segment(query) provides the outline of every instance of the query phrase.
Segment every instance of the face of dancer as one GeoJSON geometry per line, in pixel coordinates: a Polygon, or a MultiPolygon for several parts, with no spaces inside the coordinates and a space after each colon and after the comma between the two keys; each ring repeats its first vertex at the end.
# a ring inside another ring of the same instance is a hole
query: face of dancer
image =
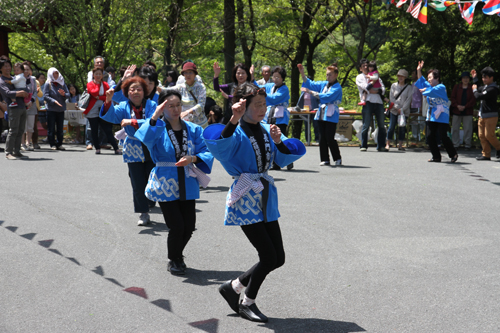
{"type": "Polygon", "coordinates": [[[326,78],[329,83],[332,83],[336,81],[339,74],[332,70],[327,70],[326,73],[326,78]]]}
{"type": "Polygon", "coordinates": [[[166,99],[167,101],[164,111],[164,116],[167,120],[171,121],[179,119],[180,115],[182,111],[182,106],[181,101],[177,96],[173,95],[171,95],[166,99]]]}
{"type": "Polygon", "coordinates": [[[186,84],[190,86],[192,86],[194,84],[196,75],[194,71],[190,70],[186,70],[188,71],[184,71],[183,76],[184,74],[186,84]]]}
{"type": "Polygon", "coordinates": [[[275,82],[276,87],[280,87],[283,83],[283,81],[282,77],[279,72],[275,72],[272,77],[273,79],[274,84],[275,82]]]}
{"type": "Polygon", "coordinates": [[[142,86],[138,83],[134,83],[129,86],[128,93],[128,95],[130,100],[134,105],[138,106],[141,104],[144,97],[144,92],[142,86]]]}
{"type": "Polygon", "coordinates": [[[432,72],[428,74],[428,80],[429,84],[433,87],[438,85],[439,83],[438,79],[435,79],[432,72]]]}
{"type": "Polygon", "coordinates": [[[266,113],[266,109],[267,109],[265,96],[261,95],[257,95],[253,97],[250,103],[247,107],[244,117],[244,120],[249,123],[256,124],[260,122],[264,119],[266,113]]]}
{"type": "Polygon", "coordinates": [[[147,85],[148,92],[147,90],[147,96],[149,96],[151,94],[155,87],[155,82],[153,81],[151,81],[147,78],[144,79],[147,85]]]}
{"type": "Polygon", "coordinates": [[[248,77],[246,71],[240,68],[238,68],[235,74],[236,74],[236,77],[238,84],[242,84],[243,83],[247,80],[248,77]]]}

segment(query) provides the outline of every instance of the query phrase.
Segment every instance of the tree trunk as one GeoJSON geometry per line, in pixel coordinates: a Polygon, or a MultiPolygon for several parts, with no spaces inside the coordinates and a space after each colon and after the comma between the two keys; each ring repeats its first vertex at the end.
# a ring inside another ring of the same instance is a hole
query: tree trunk
{"type": "Polygon", "coordinates": [[[232,68],[234,67],[235,57],[235,38],[235,0],[224,0],[224,52],[225,74],[225,83],[228,83],[232,81],[232,68]]]}

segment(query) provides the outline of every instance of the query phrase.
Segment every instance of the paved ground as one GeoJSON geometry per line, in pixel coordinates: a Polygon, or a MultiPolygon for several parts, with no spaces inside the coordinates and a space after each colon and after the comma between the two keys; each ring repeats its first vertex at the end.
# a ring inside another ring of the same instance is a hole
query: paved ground
{"type": "Polygon", "coordinates": [[[309,147],[307,155],[297,163],[294,171],[273,171],[279,193],[282,229],[287,257],[286,265],[269,275],[259,294],[258,306],[270,319],[268,324],[257,324],[236,317],[218,294],[217,288],[223,281],[233,278],[256,262],[257,255],[239,228],[223,226],[225,196],[232,180],[216,162],[210,188],[203,191],[197,203],[197,229],[186,251],[187,276],[174,277],[166,271],[166,229],[158,207],[153,212],[153,225],[137,228],[126,165],[108,150],[99,156],[79,146],[52,153],[45,145],[41,151],[31,152],[27,161],[0,160],[2,175],[0,198],[0,332],[378,332],[498,332],[500,307],[500,216],[500,162],[475,162],[478,151],[461,154],[458,163],[427,163],[430,152],[416,151],[377,153],[373,147],[363,154],[358,148],[341,147],[344,167],[319,167],[318,147],[309,147]]]}

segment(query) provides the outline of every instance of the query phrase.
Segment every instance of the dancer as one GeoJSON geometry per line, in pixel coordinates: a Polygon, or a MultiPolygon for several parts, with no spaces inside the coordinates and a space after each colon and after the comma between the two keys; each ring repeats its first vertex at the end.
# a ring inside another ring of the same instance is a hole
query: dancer
{"type": "Polygon", "coordinates": [[[114,93],[113,89],[107,90],[105,103],[100,112],[100,117],[107,122],[117,124],[121,124],[122,129],[116,133],[116,137],[121,141],[123,160],[127,164],[133,192],[134,212],[140,214],[138,224],[140,227],[150,223],[149,209],[155,206],[155,202],[147,199],[144,192],[152,169],[155,165],[146,146],[134,137],[136,131],[147,119],[151,118],[157,106],[156,102],[145,98],[148,86],[145,80],[138,76],[134,76],[124,81],[122,85],[123,96],[129,101],[124,101],[115,107],[112,101],[114,93]]]}
{"type": "Polygon", "coordinates": [[[427,119],[428,131],[427,135],[429,140],[429,146],[433,157],[427,162],[441,162],[441,154],[436,139],[436,132],[438,133],[448,154],[451,159],[451,163],[455,163],[459,157],[450,139],[447,135],[447,129],[449,125],[449,101],[446,93],[446,89],[444,85],[440,83],[440,72],[436,69],[432,69],[428,71],[428,82],[422,75],[422,69],[425,61],[419,61],[417,71],[418,81],[414,84],[421,91],[423,96],[426,97],[429,106],[427,112],[427,119]]]}
{"type": "Polygon", "coordinates": [[[336,165],[342,165],[342,160],[338,144],[335,139],[335,135],[339,118],[339,105],[342,100],[342,88],[337,80],[338,74],[338,65],[335,63],[326,68],[326,81],[313,81],[305,76],[302,64],[297,65],[303,80],[302,91],[309,93],[316,98],[319,99],[320,107],[314,119],[318,121],[318,125],[320,132],[320,141],[319,145],[320,153],[320,166],[327,166],[331,164],[329,159],[328,148],[336,165]]]}
{"type": "MultiPolygon", "coordinates": [[[[286,136],[290,115],[288,108],[290,96],[288,87],[284,83],[286,76],[286,70],[280,66],[275,66],[272,70],[272,76],[273,82],[262,85],[258,85],[255,79],[253,83],[266,90],[266,98],[267,110],[263,122],[269,124],[276,124],[279,128],[282,134],[286,136]]],[[[272,170],[279,170],[281,169],[275,162],[273,165],[272,170]]],[[[287,169],[290,170],[294,167],[292,162],[291,164],[287,165],[287,169]]]]}
{"type": "Polygon", "coordinates": [[[143,142],[149,150],[153,161],[156,165],[151,172],[146,190],[146,197],[151,200],[159,202],[166,224],[170,230],[167,239],[169,260],[167,269],[174,275],[184,275],[186,268],[183,257],[183,251],[195,229],[196,216],[195,199],[199,198],[199,186],[207,187],[210,178],[204,173],[210,173],[214,159],[202,139],[202,127],[192,123],[181,120],[180,116],[182,112],[182,95],[174,90],[163,90],[159,97],[159,104],[150,120],[145,122],[135,134],[136,138],[143,142]],[[158,119],[163,115],[163,120],[158,119]]]}
{"type": "Polygon", "coordinates": [[[205,129],[203,136],[208,148],[221,163],[228,173],[235,178],[227,197],[225,220],[225,225],[235,225],[240,227],[257,251],[260,261],[236,279],[226,282],[218,289],[232,309],[246,319],[259,322],[267,322],[268,318],[260,312],[255,303],[257,293],[266,276],[273,270],[284,264],[285,256],[278,219],[280,215],[278,210],[277,193],[273,178],[267,173],[274,159],[279,166],[288,165],[305,154],[305,147],[298,139],[286,139],[276,125],[261,124],[266,112],[266,91],[250,83],[242,83],[236,90],[233,99],[233,115],[226,126],[219,124],[211,125],[205,129]],[[243,300],[239,302],[240,294],[246,287],[243,300]]]}

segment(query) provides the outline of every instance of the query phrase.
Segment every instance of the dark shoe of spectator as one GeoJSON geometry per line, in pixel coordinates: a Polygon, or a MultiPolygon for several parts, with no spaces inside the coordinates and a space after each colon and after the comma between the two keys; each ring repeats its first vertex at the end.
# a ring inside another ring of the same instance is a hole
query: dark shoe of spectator
{"type": "Polygon", "coordinates": [[[457,154],[452,158],[451,159],[451,163],[455,163],[456,162],[458,158],[458,154],[457,154]]]}
{"type": "Polygon", "coordinates": [[[20,153],[16,153],[18,154],[13,154],[16,158],[25,159],[29,159],[29,157],[20,153]]]}
{"type": "Polygon", "coordinates": [[[95,154],[101,154],[101,150],[100,149],[96,149],[95,154]]]}
{"type": "Polygon", "coordinates": [[[4,148],[0,148],[0,152],[5,152],[4,148]]]}
{"type": "Polygon", "coordinates": [[[476,160],[480,161],[491,160],[491,159],[490,157],[480,156],[481,157],[476,157],[476,160]]]}
{"type": "Polygon", "coordinates": [[[171,272],[171,274],[176,275],[184,275],[185,273],[185,269],[183,269],[180,261],[171,260],[168,262],[167,269],[167,270],[171,272]]]}
{"type": "Polygon", "coordinates": [[[107,145],[101,145],[101,149],[111,149],[111,146],[106,144],[107,145]]]}
{"type": "Polygon", "coordinates": [[[64,148],[62,145],[58,147],[57,146],[57,150],[65,151],[63,150],[65,150],[65,146],[64,148]]]}
{"type": "Polygon", "coordinates": [[[497,150],[496,153],[496,158],[499,159],[500,159],[500,150],[497,150]]]}
{"type": "Polygon", "coordinates": [[[329,166],[330,164],[330,162],[328,161],[323,161],[318,165],[323,166],[329,166]]]}

